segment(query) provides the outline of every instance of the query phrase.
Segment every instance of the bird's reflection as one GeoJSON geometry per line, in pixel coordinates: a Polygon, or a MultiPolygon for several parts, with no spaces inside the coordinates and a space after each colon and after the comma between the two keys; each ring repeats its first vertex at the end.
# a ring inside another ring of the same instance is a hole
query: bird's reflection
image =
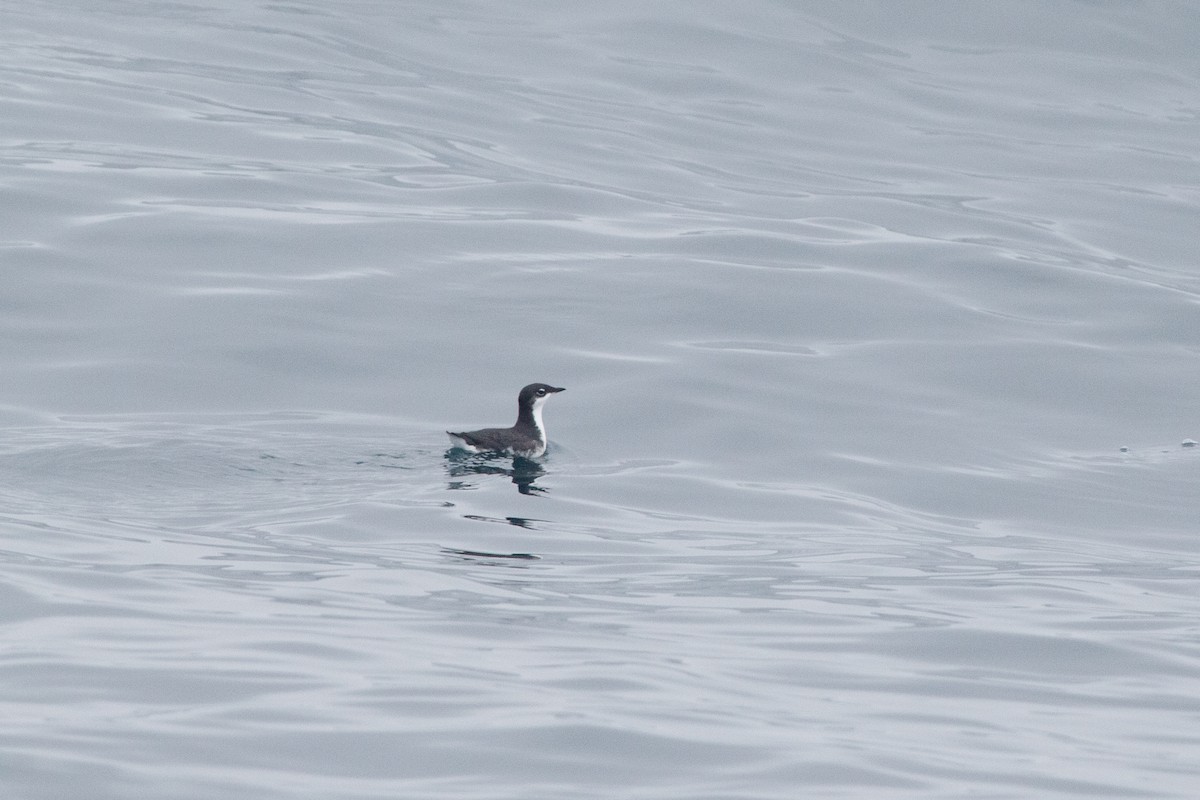
{"type": "Polygon", "coordinates": [[[538,461],[519,456],[511,457],[491,453],[473,454],[455,448],[446,452],[447,468],[451,480],[449,484],[449,489],[469,489],[474,487],[473,483],[462,479],[474,475],[505,475],[511,478],[520,493],[525,494],[546,493],[546,488],[535,486],[535,481],[547,472],[538,461]]]}

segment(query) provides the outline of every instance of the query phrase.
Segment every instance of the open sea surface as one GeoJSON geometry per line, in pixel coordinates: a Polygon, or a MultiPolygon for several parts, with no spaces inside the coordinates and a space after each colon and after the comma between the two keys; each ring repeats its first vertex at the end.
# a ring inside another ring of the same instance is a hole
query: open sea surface
{"type": "Polygon", "coordinates": [[[1200,450],[1200,164],[1200,5],[1166,0],[610,2],[0,0],[0,795],[6,800],[383,800],[793,800],[797,798],[1196,798],[1200,780],[1200,450]],[[551,451],[539,462],[449,455],[444,430],[512,424],[518,388],[536,380],[568,388],[545,407],[551,451]]]}

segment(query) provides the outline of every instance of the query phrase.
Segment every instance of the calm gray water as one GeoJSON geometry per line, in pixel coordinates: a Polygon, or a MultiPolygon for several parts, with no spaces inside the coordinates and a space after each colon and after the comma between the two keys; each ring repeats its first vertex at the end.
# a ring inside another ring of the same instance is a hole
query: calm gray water
{"type": "Polygon", "coordinates": [[[1192,798],[1200,776],[1200,448],[1183,444],[1200,436],[1200,9],[1188,2],[463,2],[43,0],[0,3],[0,787],[5,800],[400,798],[764,800],[770,798],[1192,798]],[[541,463],[447,458],[444,429],[511,423],[518,388],[534,380],[568,387],[546,407],[552,450],[541,463]]]}

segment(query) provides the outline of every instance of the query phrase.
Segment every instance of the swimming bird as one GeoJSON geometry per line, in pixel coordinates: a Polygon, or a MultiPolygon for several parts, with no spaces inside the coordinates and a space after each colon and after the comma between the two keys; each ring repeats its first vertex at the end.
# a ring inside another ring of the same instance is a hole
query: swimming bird
{"type": "Polygon", "coordinates": [[[489,428],[464,432],[447,432],[453,445],[472,453],[492,452],[529,458],[539,457],[546,452],[547,440],[542,419],[542,408],[549,396],[566,390],[541,383],[534,383],[524,387],[519,394],[518,403],[519,412],[516,424],[510,428],[489,428]]]}

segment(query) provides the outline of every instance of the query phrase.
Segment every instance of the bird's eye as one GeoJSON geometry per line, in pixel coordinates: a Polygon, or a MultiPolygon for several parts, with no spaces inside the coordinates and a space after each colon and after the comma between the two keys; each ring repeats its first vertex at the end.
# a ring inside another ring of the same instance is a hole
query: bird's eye
{"type": "Polygon", "coordinates": [[[540,396],[544,396],[546,393],[545,389],[538,389],[536,393],[540,396]]]}

